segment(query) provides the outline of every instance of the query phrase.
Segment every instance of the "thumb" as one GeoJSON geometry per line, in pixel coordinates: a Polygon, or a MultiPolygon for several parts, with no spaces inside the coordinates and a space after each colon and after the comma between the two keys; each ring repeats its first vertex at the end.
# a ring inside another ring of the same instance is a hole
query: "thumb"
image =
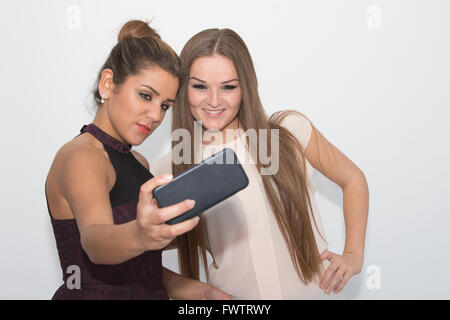
{"type": "Polygon", "coordinates": [[[147,213],[153,210],[159,206],[154,205],[157,202],[153,199],[153,195],[152,193],[155,188],[161,185],[166,184],[172,180],[172,175],[161,175],[163,176],[158,176],[151,179],[141,185],[139,194],[139,198],[137,206],[137,214],[139,217],[143,213],[147,213]]]}
{"type": "Polygon", "coordinates": [[[155,188],[161,185],[163,185],[171,181],[173,177],[172,175],[161,175],[163,176],[158,176],[151,179],[141,185],[139,195],[139,202],[148,203],[153,204],[153,195],[152,193],[155,188]]]}
{"type": "Polygon", "coordinates": [[[320,260],[323,261],[323,260],[331,258],[332,254],[330,251],[326,250],[324,250],[320,256],[320,260]]]}

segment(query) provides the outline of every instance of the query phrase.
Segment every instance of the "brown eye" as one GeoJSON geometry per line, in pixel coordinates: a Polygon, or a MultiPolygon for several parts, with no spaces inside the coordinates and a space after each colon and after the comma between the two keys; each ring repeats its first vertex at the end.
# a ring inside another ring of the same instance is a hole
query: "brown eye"
{"type": "Polygon", "coordinates": [[[139,93],[139,94],[143,100],[144,99],[146,101],[152,101],[152,96],[148,94],[144,93],[139,93]]]}
{"type": "Polygon", "coordinates": [[[232,90],[236,88],[236,86],[232,85],[225,85],[223,88],[223,90],[232,90]]]}
{"type": "Polygon", "coordinates": [[[170,106],[166,104],[162,104],[164,105],[161,105],[161,109],[164,111],[167,111],[170,107],[170,106]]]}

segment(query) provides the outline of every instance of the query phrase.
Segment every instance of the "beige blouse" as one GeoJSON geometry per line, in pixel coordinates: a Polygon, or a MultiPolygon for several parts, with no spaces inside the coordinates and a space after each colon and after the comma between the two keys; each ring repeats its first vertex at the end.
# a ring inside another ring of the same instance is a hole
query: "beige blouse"
{"type": "MultiPolygon", "coordinates": [[[[279,228],[264,190],[261,177],[249,153],[242,136],[225,144],[219,145],[206,145],[198,149],[203,151],[202,160],[226,147],[231,148],[235,151],[239,160],[249,179],[248,187],[206,211],[201,215],[206,227],[208,247],[214,261],[209,266],[210,284],[226,292],[234,299],[345,299],[343,292],[325,294],[323,289],[319,288],[319,281],[304,285],[298,277],[294,267],[286,244],[279,228]]],[[[308,120],[299,114],[291,114],[285,118],[281,124],[293,133],[304,149],[308,144],[312,128],[308,120]]],[[[327,249],[327,244],[320,235],[326,237],[315,199],[315,187],[312,182],[313,167],[306,161],[308,187],[317,228],[313,221],[313,228],[317,245],[320,253],[327,249]]],[[[166,173],[171,173],[171,157],[168,153],[166,156],[150,164],[151,172],[155,175],[166,173]]],[[[331,264],[325,259],[322,263],[325,269],[331,264]]]]}

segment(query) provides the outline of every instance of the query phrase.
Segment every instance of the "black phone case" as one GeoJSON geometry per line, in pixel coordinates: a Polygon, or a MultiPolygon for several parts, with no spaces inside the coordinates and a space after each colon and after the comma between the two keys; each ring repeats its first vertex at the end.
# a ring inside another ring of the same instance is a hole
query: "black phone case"
{"type": "Polygon", "coordinates": [[[233,150],[229,148],[226,148],[221,151],[204,160],[200,163],[183,172],[175,177],[170,183],[158,187],[153,190],[153,196],[156,200],[161,208],[169,206],[180,202],[189,199],[195,200],[195,206],[185,213],[166,222],[168,224],[176,224],[196,216],[248,186],[249,181],[233,150]]]}

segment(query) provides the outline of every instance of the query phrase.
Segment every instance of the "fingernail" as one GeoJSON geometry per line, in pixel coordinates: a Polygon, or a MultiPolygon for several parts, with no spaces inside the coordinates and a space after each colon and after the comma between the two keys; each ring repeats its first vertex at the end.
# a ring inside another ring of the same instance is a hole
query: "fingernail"
{"type": "Polygon", "coordinates": [[[187,203],[186,203],[189,209],[193,208],[195,204],[195,201],[193,200],[188,200],[187,203]]]}

